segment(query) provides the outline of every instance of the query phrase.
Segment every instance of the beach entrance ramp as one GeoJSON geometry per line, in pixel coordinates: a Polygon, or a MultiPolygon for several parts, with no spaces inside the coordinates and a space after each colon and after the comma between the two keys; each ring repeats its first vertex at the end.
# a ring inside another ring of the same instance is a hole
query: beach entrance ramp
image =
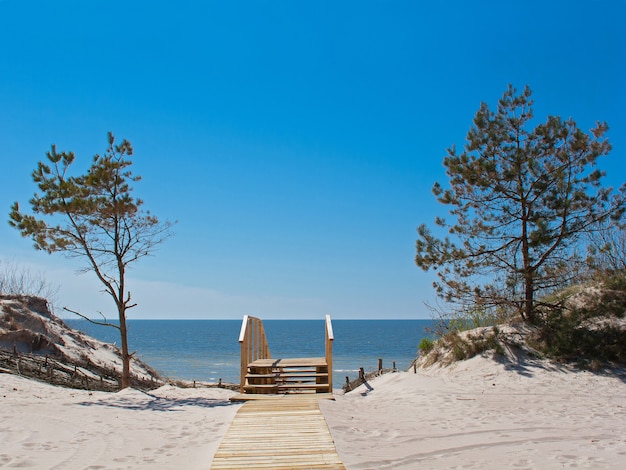
{"type": "Polygon", "coordinates": [[[241,355],[240,394],[276,394],[299,393],[332,393],[332,346],[334,338],[331,319],[327,314],[325,318],[325,356],[310,358],[292,358],[276,359],[271,357],[270,350],[261,319],[246,315],[243,320],[239,339],[241,355]]]}
{"type": "Polygon", "coordinates": [[[257,395],[247,401],[238,411],[215,455],[211,466],[211,470],[256,469],[323,469],[346,470],[338,455],[333,440],[318,404],[319,395],[311,393],[283,395],[257,395]]]}
{"type": "Polygon", "coordinates": [[[319,399],[332,398],[332,344],[334,339],[331,320],[327,314],[326,319],[325,357],[275,359],[271,357],[262,321],[256,317],[244,316],[239,339],[241,346],[241,371],[240,394],[230,400],[245,402],[234,418],[214,457],[211,470],[254,469],[321,469],[346,470],[339,458],[331,434],[319,407],[319,399]]]}

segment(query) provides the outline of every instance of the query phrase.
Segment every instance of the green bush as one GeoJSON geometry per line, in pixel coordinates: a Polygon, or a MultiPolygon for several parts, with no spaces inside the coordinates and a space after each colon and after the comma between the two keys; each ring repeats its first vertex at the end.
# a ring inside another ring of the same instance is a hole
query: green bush
{"type": "Polygon", "coordinates": [[[481,333],[476,335],[469,335],[464,338],[456,331],[447,334],[443,339],[445,345],[451,350],[454,360],[461,360],[468,359],[487,351],[494,351],[495,354],[503,355],[505,352],[503,347],[499,340],[499,330],[495,326],[490,329],[485,330],[481,333]]]}
{"type": "Polygon", "coordinates": [[[474,307],[475,308],[470,308],[457,312],[448,321],[448,329],[451,331],[466,331],[472,329],[489,326],[493,326],[495,323],[495,315],[484,308],[474,307]]]}
{"type": "Polygon", "coordinates": [[[608,289],[621,291],[626,293],[626,273],[621,272],[619,273],[614,273],[606,278],[604,282],[606,288],[608,289]]]}
{"type": "Polygon", "coordinates": [[[626,332],[612,326],[608,323],[599,323],[592,320],[598,316],[598,312],[585,309],[566,310],[562,309],[554,309],[546,315],[539,331],[539,349],[548,356],[553,358],[584,363],[593,361],[626,363],[626,332]]]}
{"type": "Polygon", "coordinates": [[[418,346],[420,353],[425,354],[429,353],[433,348],[434,346],[434,342],[431,338],[423,337],[418,346]]]}

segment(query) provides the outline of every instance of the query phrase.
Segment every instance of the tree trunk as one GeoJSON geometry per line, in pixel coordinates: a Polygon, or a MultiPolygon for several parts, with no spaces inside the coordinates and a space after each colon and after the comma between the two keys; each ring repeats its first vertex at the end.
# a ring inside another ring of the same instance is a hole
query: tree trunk
{"type": "MultiPolygon", "coordinates": [[[[522,211],[521,228],[522,232],[521,236],[522,246],[523,268],[524,290],[524,303],[522,311],[522,315],[525,320],[530,323],[534,323],[534,271],[531,264],[528,223],[530,215],[530,209],[525,199],[522,198],[522,211]]],[[[520,182],[520,190],[522,185],[520,182]]]]}
{"type": "Polygon", "coordinates": [[[530,323],[534,323],[535,320],[534,315],[534,292],[533,277],[532,272],[527,272],[525,275],[525,293],[524,314],[525,320],[530,323]]]}
{"type": "Polygon", "coordinates": [[[130,387],[130,357],[128,345],[127,329],[125,312],[122,306],[119,310],[120,334],[121,338],[122,360],[122,365],[121,388],[124,389],[130,387]]]}

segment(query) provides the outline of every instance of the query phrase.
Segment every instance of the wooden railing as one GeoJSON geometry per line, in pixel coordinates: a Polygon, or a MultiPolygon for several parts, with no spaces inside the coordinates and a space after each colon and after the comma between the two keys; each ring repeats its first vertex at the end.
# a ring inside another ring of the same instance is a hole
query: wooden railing
{"type": "MultiPolygon", "coordinates": [[[[274,385],[277,378],[263,375],[271,373],[265,370],[253,372],[248,376],[250,365],[260,359],[271,359],[271,356],[262,320],[258,318],[246,315],[243,320],[239,337],[241,352],[240,388],[241,393],[245,393],[246,389],[247,378],[253,377],[255,380],[272,378],[274,385]],[[257,376],[253,374],[262,374],[257,376]]],[[[312,361],[316,361],[314,367],[318,368],[315,375],[317,388],[325,388],[332,393],[333,351],[334,334],[330,315],[325,315],[325,357],[323,362],[321,358],[306,359],[306,358],[294,359],[297,363],[298,359],[303,363],[295,366],[292,359],[291,365],[285,365],[285,369],[311,367],[312,361]],[[319,385],[327,385],[324,387],[319,387],[319,385]]],[[[272,369],[268,364],[255,364],[254,369],[272,369]]],[[[254,385],[263,386],[268,384],[264,382],[255,382],[254,385]]],[[[283,360],[275,360],[276,364],[283,360]]],[[[299,369],[298,373],[306,372],[299,369]]],[[[301,374],[300,378],[308,377],[301,374]]],[[[303,384],[300,388],[305,388],[303,384]]]]}
{"type": "Polygon", "coordinates": [[[328,368],[328,372],[329,390],[331,391],[333,390],[332,385],[333,367],[332,358],[332,351],[334,336],[331,319],[330,315],[325,315],[326,324],[325,329],[325,357],[328,368]]]}
{"type": "Polygon", "coordinates": [[[242,323],[239,340],[241,351],[240,393],[244,393],[244,388],[248,364],[253,362],[258,359],[269,359],[271,356],[263,325],[262,320],[251,316],[245,315],[242,323]]]}

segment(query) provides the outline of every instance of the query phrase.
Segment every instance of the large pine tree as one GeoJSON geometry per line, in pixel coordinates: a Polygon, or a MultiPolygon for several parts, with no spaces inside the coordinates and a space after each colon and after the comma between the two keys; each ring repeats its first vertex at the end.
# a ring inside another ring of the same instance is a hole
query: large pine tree
{"type": "Polygon", "coordinates": [[[623,217],[626,198],[626,185],[616,192],[600,184],[605,173],[596,168],[597,159],[610,153],[611,147],[605,136],[608,126],[599,122],[588,134],[580,130],[572,119],[565,120],[552,116],[532,129],[533,107],[530,88],[526,87],[520,94],[510,85],[493,112],[484,102],[476,114],[463,151],[458,153],[454,146],[448,150],[444,163],[449,180],[449,189],[436,182],[432,190],[439,202],[449,207],[453,223],[437,217],[436,225],[447,230],[448,236],[439,239],[423,224],[418,229],[416,264],[424,270],[437,269],[439,281],[434,284],[438,294],[447,301],[466,307],[478,305],[485,308],[515,309],[529,322],[535,321],[537,294],[565,283],[570,262],[581,235],[595,227],[598,222],[623,217]]]}

